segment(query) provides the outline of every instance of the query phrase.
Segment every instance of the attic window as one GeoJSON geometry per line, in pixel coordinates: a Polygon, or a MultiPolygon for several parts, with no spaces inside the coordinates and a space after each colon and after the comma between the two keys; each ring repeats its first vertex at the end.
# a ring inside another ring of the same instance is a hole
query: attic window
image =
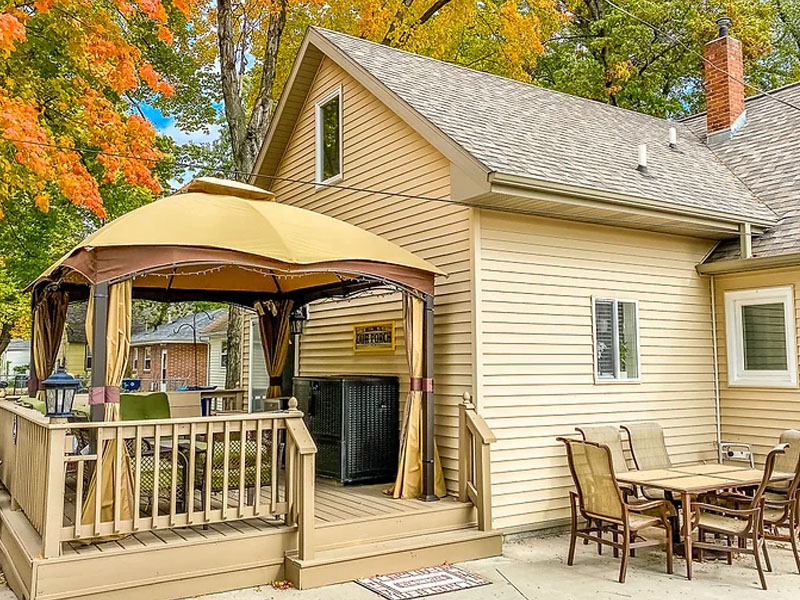
{"type": "Polygon", "coordinates": [[[321,183],[332,183],[342,178],[342,89],[340,87],[316,103],[316,182],[321,183]]]}

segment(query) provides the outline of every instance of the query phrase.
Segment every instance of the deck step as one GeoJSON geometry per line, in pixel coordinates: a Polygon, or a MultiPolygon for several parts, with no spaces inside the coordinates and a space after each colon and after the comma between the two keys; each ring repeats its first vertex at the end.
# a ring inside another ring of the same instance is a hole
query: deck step
{"type": "Polygon", "coordinates": [[[422,535],[409,536],[404,538],[318,551],[313,559],[301,560],[294,556],[287,556],[284,564],[286,577],[297,589],[308,589],[386,573],[391,573],[445,563],[453,563],[500,555],[502,551],[502,534],[497,531],[483,532],[473,528],[422,535]]]}
{"type": "Polygon", "coordinates": [[[455,502],[448,499],[426,507],[424,511],[387,514],[381,518],[377,527],[375,517],[367,516],[356,520],[317,524],[315,530],[315,545],[320,550],[327,550],[342,546],[351,547],[362,544],[381,542],[396,539],[407,538],[410,532],[419,535],[474,528],[476,524],[476,514],[472,504],[455,502]]]}

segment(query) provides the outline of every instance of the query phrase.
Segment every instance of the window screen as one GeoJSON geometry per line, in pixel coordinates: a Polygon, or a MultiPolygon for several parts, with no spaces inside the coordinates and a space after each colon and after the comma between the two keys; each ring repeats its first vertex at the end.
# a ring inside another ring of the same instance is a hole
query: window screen
{"type": "Polygon", "coordinates": [[[596,370],[596,378],[603,380],[639,379],[639,360],[637,306],[635,302],[611,299],[595,299],[594,304],[594,323],[596,370]]]}
{"type": "Polygon", "coordinates": [[[340,108],[340,96],[336,95],[319,107],[319,136],[320,168],[319,177],[321,181],[326,181],[340,174],[340,108]]]}
{"type": "Polygon", "coordinates": [[[785,325],[785,311],[783,303],[778,303],[742,305],[742,329],[744,364],[745,370],[762,371],[778,371],[787,369],[787,355],[785,325]]]}

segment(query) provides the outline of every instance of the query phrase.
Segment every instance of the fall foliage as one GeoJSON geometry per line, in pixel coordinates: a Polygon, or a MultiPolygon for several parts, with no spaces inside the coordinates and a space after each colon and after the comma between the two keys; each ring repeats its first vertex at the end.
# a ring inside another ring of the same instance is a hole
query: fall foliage
{"type": "Polygon", "coordinates": [[[140,114],[131,113],[134,93],[141,88],[166,97],[174,93],[173,86],[158,73],[147,57],[148,43],[165,44],[171,43],[170,19],[191,17],[190,0],[111,0],[97,3],[80,0],[40,0],[30,3],[0,0],[0,137],[0,181],[0,217],[8,200],[23,195],[44,212],[48,211],[54,194],[59,194],[77,207],[84,207],[102,219],[106,214],[99,185],[119,181],[158,193],[162,187],[152,167],[163,156],[156,146],[156,133],[151,123],[140,114]],[[82,152],[86,148],[100,152],[82,152]]]}

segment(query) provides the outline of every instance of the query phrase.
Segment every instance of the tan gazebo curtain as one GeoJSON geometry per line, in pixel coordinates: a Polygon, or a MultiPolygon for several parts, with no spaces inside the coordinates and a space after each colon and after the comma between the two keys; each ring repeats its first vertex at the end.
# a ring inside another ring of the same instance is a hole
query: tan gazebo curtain
{"type": "Polygon", "coordinates": [[[55,367],[59,349],[62,339],[66,319],[68,304],[68,298],[66,293],[56,288],[46,288],[35,308],[33,319],[33,337],[32,350],[34,363],[29,384],[29,396],[35,396],[40,391],[41,383],[51,375],[55,367]]]}
{"type": "MultiPolygon", "coordinates": [[[[105,387],[90,388],[90,403],[104,405],[104,421],[120,421],[119,398],[119,389],[127,363],[130,347],[132,295],[132,283],[130,279],[109,286],[108,311],[105,360],[106,364],[105,387]]],[[[120,490],[115,489],[117,444],[115,440],[106,441],[102,449],[101,522],[113,521],[115,503],[120,501],[120,519],[125,520],[132,518],[133,479],[129,456],[125,448],[121,455],[120,490]]],[[[95,508],[95,500],[97,481],[93,474],[86,494],[83,509],[82,523],[87,524],[94,522],[95,508]]],[[[91,293],[87,312],[86,331],[90,349],[93,338],[94,293],[91,293]]]]}
{"type": "Polygon", "coordinates": [[[294,302],[289,299],[283,299],[258,302],[255,307],[258,314],[258,321],[262,348],[269,379],[267,398],[278,398],[281,394],[281,378],[287,357],[290,337],[290,317],[294,302]]]}
{"type": "MultiPolygon", "coordinates": [[[[410,294],[404,294],[403,301],[405,343],[411,383],[405,408],[400,438],[400,449],[397,478],[391,492],[394,498],[416,498],[421,495],[423,482],[423,428],[422,385],[414,384],[422,381],[423,373],[424,323],[424,300],[410,294]]],[[[446,496],[446,488],[438,450],[434,444],[434,475],[435,479],[434,492],[438,497],[446,496]]]]}

